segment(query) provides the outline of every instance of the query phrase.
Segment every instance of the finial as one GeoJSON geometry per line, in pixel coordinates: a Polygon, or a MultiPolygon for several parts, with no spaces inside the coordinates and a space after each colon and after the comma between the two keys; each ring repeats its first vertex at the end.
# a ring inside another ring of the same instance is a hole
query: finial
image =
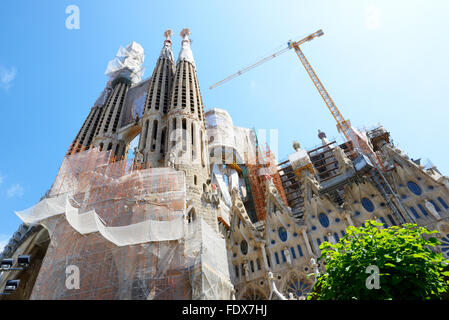
{"type": "Polygon", "coordinates": [[[293,148],[296,152],[297,151],[300,149],[300,145],[298,141],[295,140],[293,143],[293,148]]]}
{"type": "Polygon", "coordinates": [[[185,28],[180,32],[180,36],[184,39],[182,40],[189,40],[188,37],[191,33],[189,29],[187,28],[185,28]]]}
{"type": "Polygon", "coordinates": [[[326,137],[326,135],[323,131],[322,133],[318,128],[318,135],[319,139],[327,138],[326,137]]]}
{"type": "Polygon", "coordinates": [[[165,37],[167,41],[171,41],[171,36],[173,35],[173,31],[169,29],[165,31],[164,34],[165,37]]]}

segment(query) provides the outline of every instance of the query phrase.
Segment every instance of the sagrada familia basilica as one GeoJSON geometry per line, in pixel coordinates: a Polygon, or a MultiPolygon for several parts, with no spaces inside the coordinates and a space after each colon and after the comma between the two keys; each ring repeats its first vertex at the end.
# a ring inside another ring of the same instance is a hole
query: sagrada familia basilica
{"type": "Polygon", "coordinates": [[[350,140],[340,144],[328,139],[325,133],[318,130],[319,147],[308,150],[294,141],[292,153],[279,162],[253,129],[236,126],[227,110],[214,108],[205,111],[188,29],[181,31],[181,49],[176,61],[172,51],[172,32],[168,30],[151,77],[142,80],[143,49],[136,41],[121,49],[106,70],[109,80],[91,109],[69,149],[52,186],[34,207],[15,213],[24,221],[1,254],[1,260],[29,254],[31,263],[27,269],[1,274],[0,287],[12,279],[20,279],[20,285],[15,292],[0,299],[304,299],[313,287],[316,274],[326,268],[319,263],[320,244],[326,241],[336,243],[343,237],[348,226],[361,226],[366,220],[373,219],[388,227],[410,222],[439,231],[440,251],[449,259],[449,180],[433,165],[424,166],[394,145],[387,129],[381,126],[359,133],[371,150],[371,156],[364,155],[350,140]],[[130,142],[139,140],[133,151],[130,142]]]}

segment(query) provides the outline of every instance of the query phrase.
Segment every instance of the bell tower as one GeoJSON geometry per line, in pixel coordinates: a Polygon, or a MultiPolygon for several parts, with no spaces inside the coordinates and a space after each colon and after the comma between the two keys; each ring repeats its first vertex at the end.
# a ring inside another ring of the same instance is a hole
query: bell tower
{"type": "Polygon", "coordinates": [[[142,129],[139,142],[139,150],[143,157],[143,162],[149,163],[153,167],[164,166],[164,161],[167,150],[167,142],[168,138],[167,125],[167,114],[170,102],[170,96],[175,70],[175,65],[172,51],[171,30],[167,30],[164,34],[166,39],[155,67],[151,78],[143,115],[142,120],[142,129]]]}
{"type": "Polygon", "coordinates": [[[175,167],[175,169],[184,171],[186,175],[187,192],[190,203],[195,209],[195,214],[201,216],[212,228],[217,228],[217,222],[213,210],[207,210],[202,200],[202,194],[207,190],[210,173],[206,140],[206,133],[204,117],[204,108],[196,72],[196,67],[192,51],[190,46],[191,42],[189,38],[190,33],[189,29],[183,29],[180,34],[182,38],[182,47],[177,62],[167,120],[168,134],[168,153],[166,159],[166,165],[175,167]]]}

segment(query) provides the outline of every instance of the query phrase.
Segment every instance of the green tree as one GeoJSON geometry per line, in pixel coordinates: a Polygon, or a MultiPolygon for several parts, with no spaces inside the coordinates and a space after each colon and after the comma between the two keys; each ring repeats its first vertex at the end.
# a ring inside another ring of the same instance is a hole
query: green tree
{"type": "Polygon", "coordinates": [[[430,231],[415,224],[405,224],[399,227],[382,228],[382,224],[371,220],[358,228],[351,226],[346,230],[346,234],[336,245],[326,242],[320,245],[321,255],[318,261],[324,262],[326,270],[324,274],[320,274],[308,299],[315,300],[347,300],[351,299],[370,300],[399,299],[440,299],[448,290],[448,281],[444,279],[449,273],[443,270],[449,263],[440,253],[435,252],[431,249],[440,244],[436,238],[428,235],[436,233],[438,231],[430,231]],[[379,280],[377,288],[375,280],[379,280]],[[378,277],[375,273],[377,267],[378,277]]]}

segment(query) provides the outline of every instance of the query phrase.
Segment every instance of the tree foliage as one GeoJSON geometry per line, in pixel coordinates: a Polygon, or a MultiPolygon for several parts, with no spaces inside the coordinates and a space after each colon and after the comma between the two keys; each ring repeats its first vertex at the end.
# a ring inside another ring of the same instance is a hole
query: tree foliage
{"type": "Polygon", "coordinates": [[[332,299],[341,300],[355,299],[366,300],[404,299],[438,299],[448,291],[448,284],[444,277],[449,276],[449,272],[443,270],[449,262],[443,258],[442,254],[430,249],[440,244],[438,240],[430,235],[438,232],[428,230],[415,224],[405,224],[400,227],[395,226],[383,229],[381,224],[371,220],[358,228],[349,226],[345,235],[336,245],[326,242],[320,244],[321,254],[319,261],[324,262],[326,270],[324,274],[319,275],[313,291],[307,299],[328,300],[332,299]],[[369,266],[375,266],[379,269],[378,277],[380,288],[376,289],[366,283],[371,274],[366,272],[369,266]]]}

